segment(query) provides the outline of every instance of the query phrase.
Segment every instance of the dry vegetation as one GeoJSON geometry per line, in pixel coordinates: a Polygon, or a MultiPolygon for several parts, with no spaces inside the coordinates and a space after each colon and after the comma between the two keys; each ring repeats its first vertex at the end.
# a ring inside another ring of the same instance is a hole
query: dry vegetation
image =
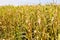
{"type": "Polygon", "coordinates": [[[60,5],[49,5],[41,6],[43,5],[38,5],[36,6],[16,6],[18,7],[12,6],[0,6],[0,40],[57,40],[58,39],[57,34],[58,36],[59,31],[58,31],[60,27],[59,28],[60,24],[60,5]]]}

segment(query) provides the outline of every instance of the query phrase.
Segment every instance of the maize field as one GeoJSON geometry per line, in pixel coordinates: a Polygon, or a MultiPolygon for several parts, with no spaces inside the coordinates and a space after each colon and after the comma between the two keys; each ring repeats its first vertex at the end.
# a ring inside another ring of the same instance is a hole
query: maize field
{"type": "Polygon", "coordinates": [[[29,5],[21,6],[12,6],[8,5],[10,6],[0,6],[0,40],[59,40],[58,34],[60,34],[60,5],[43,5],[45,6],[41,5],[35,5],[31,6],[33,5],[27,6],[29,5]]]}

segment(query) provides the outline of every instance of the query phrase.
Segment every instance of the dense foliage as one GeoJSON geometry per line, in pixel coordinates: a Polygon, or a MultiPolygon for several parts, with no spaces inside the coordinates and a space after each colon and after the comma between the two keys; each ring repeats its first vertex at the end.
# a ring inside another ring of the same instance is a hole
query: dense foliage
{"type": "Polygon", "coordinates": [[[14,6],[0,6],[0,40],[57,40],[57,36],[59,32],[60,31],[58,31],[60,27],[59,28],[60,24],[60,6],[58,5],[44,5],[46,6],[39,5],[33,6],[29,6],[25,5],[27,6],[16,6],[18,7],[14,6]]]}

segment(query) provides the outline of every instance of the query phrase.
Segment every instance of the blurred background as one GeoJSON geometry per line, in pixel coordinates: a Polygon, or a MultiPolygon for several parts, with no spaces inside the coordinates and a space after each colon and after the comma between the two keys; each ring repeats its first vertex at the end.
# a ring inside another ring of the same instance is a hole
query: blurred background
{"type": "Polygon", "coordinates": [[[3,5],[31,5],[42,4],[42,5],[54,3],[56,4],[60,4],[60,0],[0,0],[0,6],[3,5]]]}

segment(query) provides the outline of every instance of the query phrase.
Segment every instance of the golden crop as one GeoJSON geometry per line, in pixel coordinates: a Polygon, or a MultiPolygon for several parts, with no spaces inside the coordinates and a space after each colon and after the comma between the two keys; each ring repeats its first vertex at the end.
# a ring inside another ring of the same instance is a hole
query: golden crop
{"type": "Polygon", "coordinates": [[[16,6],[18,7],[12,6],[0,6],[0,40],[57,40],[58,39],[58,35],[59,31],[58,31],[60,27],[59,28],[60,24],[60,5],[49,5],[41,6],[43,5],[39,5],[35,6],[16,6]]]}

